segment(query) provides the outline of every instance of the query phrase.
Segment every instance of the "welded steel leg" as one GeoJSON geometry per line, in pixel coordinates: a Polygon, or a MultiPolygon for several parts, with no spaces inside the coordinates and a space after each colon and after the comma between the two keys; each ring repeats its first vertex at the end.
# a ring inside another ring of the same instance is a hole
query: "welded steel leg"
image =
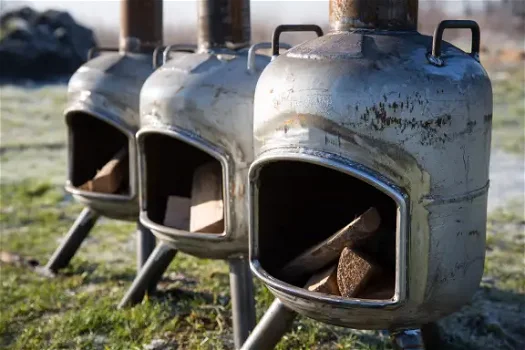
{"type": "Polygon", "coordinates": [[[253,282],[252,276],[248,260],[239,258],[229,260],[230,274],[230,287],[232,306],[232,311],[234,338],[235,349],[240,349],[242,345],[255,325],[255,302],[253,282]]]}
{"type": "Polygon", "coordinates": [[[425,350],[425,347],[423,343],[423,340],[420,329],[413,329],[409,330],[396,331],[391,333],[391,337],[393,348],[395,350],[425,350]]]}
{"type": "Polygon", "coordinates": [[[141,224],[140,221],[137,221],[137,270],[139,271],[144,265],[155,248],[155,237],[150,230],[141,224]]]}
{"type": "Polygon", "coordinates": [[[53,254],[44,269],[49,271],[56,272],[60,269],[66,267],[76,252],[95,224],[99,216],[96,212],[91,209],[86,207],[82,211],[68,232],[63,241],[53,254]]]}
{"type": "Polygon", "coordinates": [[[118,306],[120,308],[137,304],[142,300],[149,287],[153,284],[157,284],[173,259],[176,255],[177,251],[166,244],[161,242],[157,246],[151,254],[142,268],[140,269],[131,286],[128,290],[118,306]]]}
{"type": "Polygon", "coordinates": [[[276,298],[259,322],[242,347],[241,350],[267,350],[274,349],[277,344],[288,330],[291,329],[294,320],[297,315],[295,312],[287,308],[276,298]]]}
{"type": "Polygon", "coordinates": [[[438,324],[434,322],[423,325],[421,328],[421,332],[425,349],[426,350],[437,350],[446,349],[447,347],[446,341],[443,339],[443,335],[438,324]]]}

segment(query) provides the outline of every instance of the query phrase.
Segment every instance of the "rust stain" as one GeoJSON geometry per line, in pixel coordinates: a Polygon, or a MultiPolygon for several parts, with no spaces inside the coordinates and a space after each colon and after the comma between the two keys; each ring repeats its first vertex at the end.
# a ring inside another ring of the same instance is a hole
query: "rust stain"
{"type": "Polygon", "coordinates": [[[239,190],[238,194],[240,197],[244,196],[245,192],[245,186],[246,185],[242,184],[239,186],[239,190]]]}
{"type": "Polygon", "coordinates": [[[341,29],[348,29],[354,27],[377,28],[404,29],[416,29],[418,13],[418,0],[377,0],[373,1],[369,0],[331,0],[329,3],[329,18],[333,26],[341,26],[341,29]]]}
{"type": "Polygon", "coordinates": [[[250,2],[245,0],[230,0],[231,33],[231,39],[232,43],[244,43],[250,40],[249,12],[250,2]]]}
{"type": "MultiPolygon", "coordinates": [[[[381,131],[388,127],[393,126],[399,127],[403,133],[408,128],[412,129],[419,128],[427,130],[435,129],[450,124],[452,117],[449,113],[434,119],[424,120],[417,120],[414,118],[409,119],[405,118],[388,116],[385,103],[380,103],[369,108],[366,108],[365,112],[361,115],[360,119],[365,122],[370,122],[373,128],[377,131],[381,131]]],[[[399,109],[403,109],[405,106],[404,102],[399,103],[395,102],[386,106],[396,111],[399,109]]],[[[413,106],[409,108],[411,112],[414,108],[413,106]]]]}
{"type": "Polygon", "coordinates": [[[162,39],[163,35],[162,28],[162,2],[154,0],[130,1],[121,1],[121,38],[136,38],[140,40],[141,44],[141,50],[145,51],[153,49],[162,44],[162,39]]]}
{"type": "MultiPolygon", "coordinates": [[[[306,127],[317,128],[337,137],[342,140],[350,144],[356,144],[355,137],[357,135],[366,143],[372,145],[389,157],[395,159],[398,165],[405,170],[403,175],[378,162],[377,166],[381,168],[384,174],[388,174],[391,178],[396,179],[410,187],[406,180],[406,172],[412,173],[415,168],[418,168],[418,173],[423,174],[424,172],[413,155],[407,153],[405,149],[396,144],[383,141],[379,139],[356,133],[349,129],[347,125],[341,125],[333,121],[321,116],[310,114],[304,114],[290,113],[281,115],[281,116],[266,123],[257,129],[256,133],[262,135],[267,135],[280,130],[284,129],[283,124],[287,128],[291,125],[298,125],[306,127]]],[[[340,145],[343,142],[339,141],[340,145]]]]}

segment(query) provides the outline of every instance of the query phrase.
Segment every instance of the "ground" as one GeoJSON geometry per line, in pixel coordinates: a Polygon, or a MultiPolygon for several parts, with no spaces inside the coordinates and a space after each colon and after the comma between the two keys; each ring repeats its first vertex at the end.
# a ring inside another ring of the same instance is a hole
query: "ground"
{"type": "MultiPolygon", "coordinates": [[[[116,306],[135,275],[134,224],[102,219],[72,262],[58,277],[50,279],[33,272],[31,267],[37,262],[44,264],[82,208],[62,189],[66,163],[66,134],[62,114],[66,98],[64,85],[40,87],[22,87],[2,86],[1,91],[1,159],[1,206],[0,211],[1,251],[15,253],[29,260],[0,264],[0,348],[7,349],[231,349],[233,345],[230,315],[228,268],[224,262],[201,260],[182,254],[178,255],[159,287],[160,294],[133,308],[117,310],[116,306]]],[[[459,312],[439,322],[448,349],[525,349],[525,276],[524,272],[525,224],[523,205],[524,99],[523,68],[496,67],[490,70],[495,96],[493,146],[492,155],[486,266],[482,284],[471,302],[459,312]]],[[[352,330],[323,325],[299,316],[292,331],[286,335],[279,345],[278,349],[390,349],[386,332],[352,330]]],[[[270,293],[257,281],[257,310],[259,319],[273,299],[270,293]]]]}

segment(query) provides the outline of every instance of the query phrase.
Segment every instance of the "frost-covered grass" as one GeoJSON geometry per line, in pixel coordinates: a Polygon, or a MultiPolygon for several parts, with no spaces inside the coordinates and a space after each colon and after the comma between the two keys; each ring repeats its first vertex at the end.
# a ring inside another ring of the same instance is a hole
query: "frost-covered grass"
{"type": "Polygon", "coordinates": [[[525,151],[524,147],[525,143],[525,69],[522,67],[490,74],[493,85],[494,103],[493,126],[493,142],[496,147],[500,147],[506,151],[522,155],[523,156],[525,151]]]}
{"type": "MultiPolygon", "coordinates": [[[[43,277],[27,268],[1,264],[0,323],[0,349],[56,349],[71,348],[94,349],[127,349],[140,348],[154,341],[183,349],[229,349],[233,346],[230,316],[228,270],[226,263],[194,258],[183,254],[178,255],[160,286],[161,294],[134,308],[117,310],[116,306],[134,276],[134,224],[103,220],[96,228],[70,266],[54,279],[43,277]]],[[[516,210],[521,204],[496,210],[490,217],[488,223],[487,257],[484,280],[473,301],[460,312],[449,317],[440,323],[449,345],[461,349],[479,349],[482,344],[491,344],[491,349],[517,349],[524,344],[525,279],[523,262],[525,217],[516,210]]],[[[0,216],[2,234],[1,249],[36,259],[42,263],[49,257],[81,208],[70,201],[61,188],[42,182],[24,181],[16,184],[1,185],[2,201],[0,216]]],[[[279,345],[279,349],[389,349],[388,340],[382,332],[357,331],[324,325],[299,316],[292,330],[279,345]]],[[[257,282],[257,304],[259,318],[273,299],[269,292],[257,282]]]]}
{"type": "MultiPolygon", "coordinates": [[[[198,259],[182,254],[178,255],[160,286],[162,294],[134,308],[117,310],[116,306],[133,278],[135,264],[133,224],[105,220],[96,228],[72,262],[58,277],[51,279],[42,276],[27,268],[5,265],[1,265],[0,324],[0,349],[57,349],[70,348],[93,349],[135,349],[156,340],[181,349],[230,349],[232,345],[232,333],[230,316],[228,266],[223,262],[198,259]]],[[[2,229],[1,249],[35,259],[44,264],[81,208],[71,202],[61,189],[44,182],[25,181],[17,184],[1,185],[2,207],[0,214],[2,229]]],[[[287,335],[280,345],[279,349],[327,349],[340,348],[363,349],[382,349],[386,347],[380,334],[372,332],[360,332],[325,326],[310,320],[300,319],[291,333],[287,335]]],[[[257,301],[259,317],[274,299],[266,289],[257,283],[257,301]]]]}
{"type": "Polygon", "coordinates": [[[50,86],[37,86],[26,88],[15,86],[0,86],[0,161],[1,165],[0,178],[2,183],[17,181],[22,178],[40,178],[45,174],[45,179],[57,184],[63,183],[66,169],[66,130],[63,116],[66,100],[66,85],[52,85],[50,86]]]}

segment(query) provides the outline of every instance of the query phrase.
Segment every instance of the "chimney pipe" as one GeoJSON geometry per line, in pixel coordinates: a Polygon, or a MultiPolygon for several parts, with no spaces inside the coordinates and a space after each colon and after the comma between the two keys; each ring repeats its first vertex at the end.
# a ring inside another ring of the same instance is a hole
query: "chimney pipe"
{"type": "Polygon", "coordinates": [[[403,30],[417,30],[418,10],[418,0],[330,0],[329,6],[330,26],[333,31],[340,31],[356,29],[403,30]]]}
{"type": "Polygon", "coordinates": [[[248,46],[251,40],[250,17],[250,0],[198,0],[198,45],[199,51],[206,51],[209,49],[225,47],[236,49],[242,48],[248,46]]]}
{"type": "Polygon", "coordinates": [[[121,51],[128,52],[152,52],[158,46],[162,45],[163,39],[163,12],[162,8],[163,4],[163,0],[121,0],[121,19],[120,40],[119,47],[121,51]]]}

